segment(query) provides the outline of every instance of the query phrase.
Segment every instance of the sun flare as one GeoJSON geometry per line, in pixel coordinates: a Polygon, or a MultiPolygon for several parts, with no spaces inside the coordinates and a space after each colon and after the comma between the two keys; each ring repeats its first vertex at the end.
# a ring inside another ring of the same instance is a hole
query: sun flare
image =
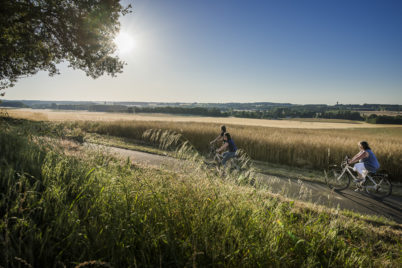
{"type": "Polygon", "coordinates": [[[114,40],[115,43],[117,47],[118,52],[122,54],[125,54],[133,50],[135,46],[135,42],[133,37],[129,34],[126,32],[120,32],[116,37],[114,40]]]}

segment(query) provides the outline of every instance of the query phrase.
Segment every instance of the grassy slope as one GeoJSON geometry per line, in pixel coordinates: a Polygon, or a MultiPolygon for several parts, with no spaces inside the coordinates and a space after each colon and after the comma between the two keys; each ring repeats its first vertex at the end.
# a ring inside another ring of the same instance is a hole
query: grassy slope
{"type": "Polygon", "coordinates": [[[350,266],[398,267],[401,263],[402,227],[396,224],[387,226],[377,222],[373,224],[347,213],[304,204],[275,197],[262,189],[258,189],[239,183],[237,179],[223,181],[199,170],[189,174],[180,174],[159,170],[143,169],[120,162],[98,152],[83,152],[66,148],[35,137],[27,138],[32,131],[42,131],[41,125],[37,125],[34,130],[21,124],[17,129],[5,131],[3,126],[0,133],[0,185],[2,194],[0,198],[0,210],[3,216],[0,221],[0,266],[18,266],[23,260],[35,267],[61,265],[69,266],[91,260],[108,263],[116,267],[131,266],[211,266],[350,266]]]}

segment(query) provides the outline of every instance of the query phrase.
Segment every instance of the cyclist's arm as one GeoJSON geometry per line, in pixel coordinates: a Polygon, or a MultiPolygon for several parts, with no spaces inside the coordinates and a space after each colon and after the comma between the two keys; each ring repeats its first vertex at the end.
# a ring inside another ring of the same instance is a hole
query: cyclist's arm
{"type": "Polygon", "coordinates": [[[350,161],[349,159],[349,164],[351,164],[359,161],[360,160],[369,156],[367,152],[365,151],[360,151],[359,153],[354,156],[350,161]]]}
{"type": "Polygon", "coordinates": [[[228,145],[228,143],[226,142],[216,151],[219,153],[220,153],[227,149],[228,145]]]}
{"type": "Polygon", "coordinates": [[[223,138],[223,136],[219,135],[215,138],[215,139],[210,142],[210,144],[212,144],[218,141],[218,140],[222,140],[223,138]]]}

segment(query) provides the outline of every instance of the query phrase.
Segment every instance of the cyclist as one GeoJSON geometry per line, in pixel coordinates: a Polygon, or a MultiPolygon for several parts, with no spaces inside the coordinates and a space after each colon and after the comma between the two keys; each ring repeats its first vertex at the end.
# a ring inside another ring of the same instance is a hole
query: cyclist
{"type": "Polygon", "coordinates": [[[234,142],[231,138],[230,134],[226,132],[225,134],[224,132],[223,138],[224,144],[216,151],[219,153],[225,151],[223,154],[223,158],[221,162],[224,167],[226,167],[225,165],[227,161],[231,158],[235,157],[237,149],[237,148],[234,142]]]}
{"type": "Polygon", "coordinates": [[[379,162],[366,141],[362,141],[358,143],[358,144],[360,151],[360,152],[356,154],[353,158],[348,161],[349,165],[350,164],[360,161],[354,165],[354,169],[358,174],[358,178],[357,182],[363,183],[368,172],[372,172],[375,173],[378,169],[380,166],[379,162]]]}
{"type": "Polygon", "coordinates": [[[227,126],[223,125],[221,127],[221,132],[215,139],[210,142],[211,145],[218,141],[223,141],[223,137],[226,132],[226,127],[227,126]]]}

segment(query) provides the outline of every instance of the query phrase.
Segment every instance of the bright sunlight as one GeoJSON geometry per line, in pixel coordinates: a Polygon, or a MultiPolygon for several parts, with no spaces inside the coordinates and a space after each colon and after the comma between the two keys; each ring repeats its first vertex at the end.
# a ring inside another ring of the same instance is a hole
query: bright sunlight
{"type": "Polygon", "coordinates": [[[135,45],[134,39],[131,35],[126,32],[122,32],[122,30],[116,37],[114,40],[115,43],[117,47],[118,52],[122,54],[125,54],[133,50],[133,49],[135,45]]]}

